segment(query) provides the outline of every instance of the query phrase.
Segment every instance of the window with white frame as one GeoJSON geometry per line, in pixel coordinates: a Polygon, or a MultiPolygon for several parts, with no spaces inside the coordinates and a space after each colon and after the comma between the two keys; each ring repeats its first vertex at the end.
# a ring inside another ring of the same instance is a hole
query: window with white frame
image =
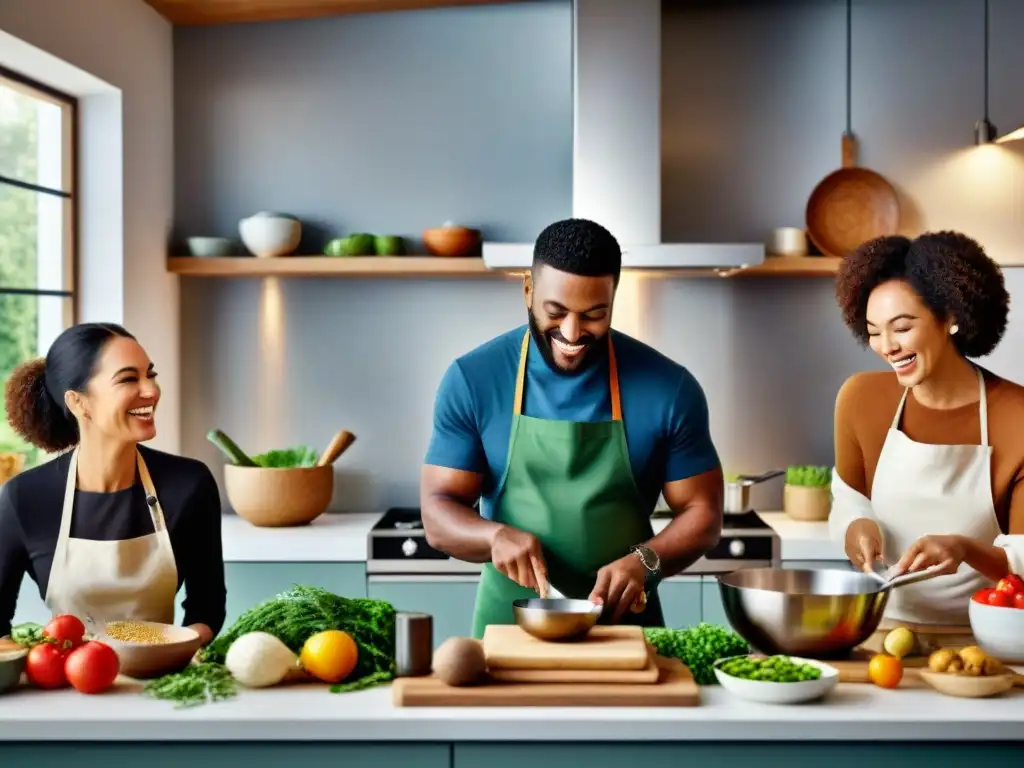
{"type": "MultiPolygon", "coordinates": [[[[76,217],[75,170],[76,100],[0,67],[0,385],[4,385],[14,368],[21,362],[45,354],[54,338],[75,321],[75,223],[76,217]]],[[[14,460],[30,467],[47,457],[25,443],[10,429],[4,409],[0,432],[0,454],[15,454],[14,460]]]]}

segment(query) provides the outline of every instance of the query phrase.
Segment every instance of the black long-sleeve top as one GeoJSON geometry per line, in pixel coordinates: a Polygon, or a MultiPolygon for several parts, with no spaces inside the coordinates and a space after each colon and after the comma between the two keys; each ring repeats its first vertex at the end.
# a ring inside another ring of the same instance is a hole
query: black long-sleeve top
{"type": "MultiPolygon", "coordinates": [[[[184,624],[207,624],[216,636],[225,621],[226,592],[222,548],[220,495],[213,475],[203,462],[140,446],[164,515],[177,566],[179,591],[185,585],[184,624]]],[[[28,574],[37,584],[41,598],[45,596],[60,527],[64,495],[71,457],[70,451],[10,479],[0,489],[0,637],[9,633],[23,577],[28,574]]],[[[76,491],[70,536],[74,538],[112,541],[153,534],[154,527],[143,486],[140,479],[130,488],[110,493],[76,491]]]]}

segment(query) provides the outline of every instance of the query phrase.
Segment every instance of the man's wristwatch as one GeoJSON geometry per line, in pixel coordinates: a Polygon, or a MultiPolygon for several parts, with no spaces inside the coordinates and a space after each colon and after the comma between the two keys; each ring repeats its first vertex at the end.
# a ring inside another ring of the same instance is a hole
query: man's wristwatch
{"type": "Polygon", "coordinates": [[[661,574],[661,562],[657,553],[650,548],[643,545],[635,545],[630,548],[630,552],[637,556],[647,571],[647,575],[645,583],[649,585],[657,582],[661,574]]]}

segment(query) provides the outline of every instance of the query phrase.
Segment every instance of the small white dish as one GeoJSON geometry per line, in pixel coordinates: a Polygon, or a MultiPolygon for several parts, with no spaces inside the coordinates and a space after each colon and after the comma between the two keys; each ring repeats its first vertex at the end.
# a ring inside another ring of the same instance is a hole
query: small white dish
{"type": "Polygon", "coordinates": [[[813,666],[821,670],[821,677],[815,680],[792,682],[775,682],[743,679],[727,674],[720,669],[722,664],[736,657],[719,659],[713,665],[716,678],[722,687],[741,698],[759,703],[788,704],[802,703],[822,698],[836,687],[839,680],[839,671],[834,667],[819,661],[793,656],[788,656],[793,662],[813,666]]]}

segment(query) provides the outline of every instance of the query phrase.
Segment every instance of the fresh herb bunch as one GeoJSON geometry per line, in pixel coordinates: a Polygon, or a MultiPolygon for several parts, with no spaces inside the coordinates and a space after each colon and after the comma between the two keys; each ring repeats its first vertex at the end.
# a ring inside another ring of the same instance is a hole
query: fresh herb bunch
{"type": "Polygon", "coordinates": [[[345,692],[369,687],[393,679],[395,671],[395,639],[396,611],[389,602],[371,599],[356,599],[341,597],[318,587],[298,585],[254,607],[238,618],[235,623],[206,647],[202,653],[202,661],[223,664],[228,648],[241,635],[256,631],[266,632],[276,637],[298,655],[309,636],[325,630],[341,630],[351,635],[360,650],[356,667],[346,680],[332,687],[332,692],[345,692]]]}
{"type": "Polygon", "coordinates": [[[44,642],[46,639],[43,633],[43,626],[36,623],[27,622],[11,627],[10,634],[11,640],[20,645],[29,648],[44,642]]]}
{"type": "Polygon", "coordinates": [[[785,480],[786,484],[793,486],[816,488],[825,488],[830,487],[832,479],[832,467],[807,465],[795,465],[787,468],[785,480]]]}
{"type": "Polygon", "coordinates": [[[315,466],[319,456],[315,449],[310,446],[297,446],[283,449],[274,449],[252,457],[253,462],[258,466],[268,468],[298,468],[315,466]]]}
{"type": "Polygon", "coordinates": [[[675,629],[659,627],[646,628],[644,631],[646,638],[660,656],[680,659],[688,668],[698,685],[711,685],[716,683],[713,667],[714,662],[722,658],[750,653],[749,645],[738,635],[732,631],[721,626],[703,622],[695,626],[683,629],[675,629]]]}
{"type": "Polygon", "coordinates": [[[176,702],[179,708],[191,707],[210,702],[220,701],[234,696],[236,692],[234,679],[222,664],[200,663],[190,665],[180,672],[164,676],[148,682],[143,689],[143,693],[154,698],[176,702]]]}

